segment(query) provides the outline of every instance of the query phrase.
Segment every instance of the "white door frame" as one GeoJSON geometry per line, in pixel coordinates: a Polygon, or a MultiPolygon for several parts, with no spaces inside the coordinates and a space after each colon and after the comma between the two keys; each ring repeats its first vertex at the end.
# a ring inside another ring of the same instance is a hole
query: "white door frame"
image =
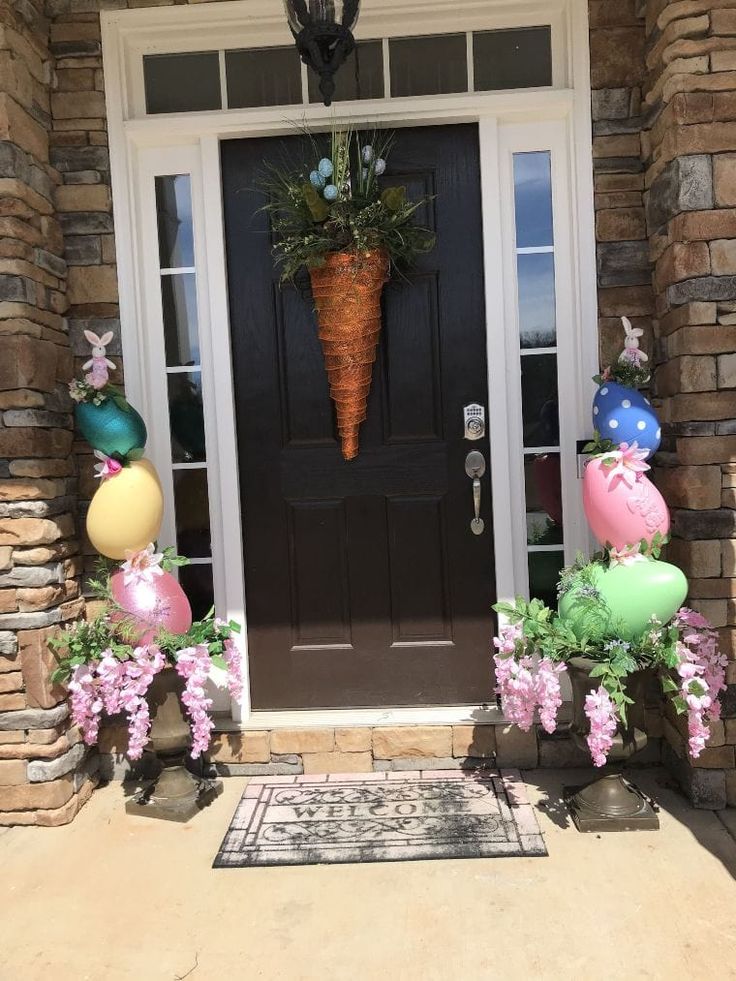
{"type": "MultiPolygon", "coordinates": [[[[287,133],[299,119],[324,126],[334,115],[397,126],[477,122],[479,126],[489,382],[489,407],[497,593],[504,600],[527,588],[525,530],[518,503],[523,492],[523,464],[517,390],[509,381],[519,369],[518,352],[509,349],[507,323],[515,324],[512,216],[508,183],[513,150],[550,149],[552,156],[556,262],[558,266],[557,323],[571,327],[559,334],[560,391],[570,394],[560,411],[566,560],[588,547],[575,470],[575,441],[591,431],[584,386],[598,366],[592,154],[586,0],[552,0],[548,3],[487,0],[449,5],[443,0],[374,0],[373,16],[361,18],[363,37],[553,23],[553,79],[559,88],[368,101],[340,105],[333,113],[318,105],[142,117],[142,53],[154,51],[211,50],[222,44],[231,47],[236,28],[259,44],[290,43],[281,6],[269,0],[241,0],[237,2],[108,12],[101,14],[126,391],[147,421],[167,418],[163,341],[153,199],[153,175],[189,172],[191,176],[215,596],[219,615],[246,623],[238,476],[219,149],[221,139],[287,133]],[[417,32],[415,18],[421,14],[423,31],[417,32]]],[[[441,707],[252,712],[249,699],[246,629],[240,637],[246,682],[243,703],[230,705],[233,727],[264,728],[299,725],[369,725],[497,721],[502,717],[495,707],[473,705],[441,707]]],[[[148,454],[162,475],[169,515],[162,531],[162,544],[174,544],[169,431],[152,425],[148,454]]]]}

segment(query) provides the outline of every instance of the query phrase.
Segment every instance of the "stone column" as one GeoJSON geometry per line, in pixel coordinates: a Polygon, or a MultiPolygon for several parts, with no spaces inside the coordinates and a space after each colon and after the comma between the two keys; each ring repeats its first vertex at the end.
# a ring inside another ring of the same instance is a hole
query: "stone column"
{"type": "Polygon", "coordinates": [[[72,449],[72,409],[66,389],[73,368],[65,316],[67,270],[61,229],[54,214],[59,173],[49,164],[50,90],[53,72],[48,25],[41,0],[0,0],[0,327],[0,682],[0,824],[61,824],[70,821],[93,788],[91,770],[78,730],[70,728],[64,690],[49,683],[53,660],[46,643],[51,629],[83,613],[79,587],[80,558],[74,520],[76,485],[72,449]]]}
{"type": "Polygon", "coordinates": [[[648,238],[654,266],[656,353],[654,388],[663,422],[664,437],[656,480],[672,510],[674,539],[669,550],[670,559],[684,569],[690,579],[690,605],[702,612],[720,630],[722,649],[729,658],[723,722],[716,725],[708,748],[694,764],[687,761],[685,721],[668,708],[665,723],[668,760],[696,803],[707,808],[736,804],[735,748],[736,740],[736,357],[736,163],[736,9],[732,0],[649,0],[646,5],[647,75],[644,97],[646,131],[643,138],[648,238]]]}
{"type": "Polygon", "coordinates": [[[644,169],[641,157],[641,97],[646,71],[644,61],[645,25],[632,0],[589,0],[593,140],[600,348],[600,361],[603,366],[615,359],[622,349],[623,333],[620,316],[628,316],[634,325],[644,330],[642,347],[650,353],[652,346],[652,319],[654,303],[643,199],[644,169]]]}

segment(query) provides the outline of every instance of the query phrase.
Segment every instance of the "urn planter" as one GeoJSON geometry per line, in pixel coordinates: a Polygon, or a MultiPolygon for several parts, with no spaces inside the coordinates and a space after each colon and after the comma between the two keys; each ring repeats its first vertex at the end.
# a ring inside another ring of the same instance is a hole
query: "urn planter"
{"type": "Polygon", "coordinates": [[[181,822],[188,821],[222,792],[222,781],[195,777],[185,766],[186,755],[190,742],[190,729],[185,717],[181,697],[184,691],[184,681],[173,668],[167,668],[155,675],[148,692],[147,698],[151,718],[150,747],[157,758],[160,768],[158,777],[126,803],[126,811],[131,814],[181,822]]]}
{"type": "MultiPolygon", "coordinates": [[[[625,778],[622,771],[627,760],[646,746],[648,739],[643,727],[646,689],[652,677],[651,670],[640,670],[631,674],[625,684],[626,693],[634,702],[628,706],[626,726],[620,722],[608,756],[608,763],[602,770],[602,777],[583,788],[566,789],[566,799],[577,828],[582,832],[641,830],[658,830],[659,820],[651,804],[638,789],[625,778]]],[[[589,731],[589,723],[584,711],[585,698],[588,693],[597,689],[600,683],[598,677],[591,677],[590,673],[597,661],[583,657],[575,657],[566,663],[572,686],[573,702],[572,739],[579,748],[588,751],[586,737],[589,731]]]]}

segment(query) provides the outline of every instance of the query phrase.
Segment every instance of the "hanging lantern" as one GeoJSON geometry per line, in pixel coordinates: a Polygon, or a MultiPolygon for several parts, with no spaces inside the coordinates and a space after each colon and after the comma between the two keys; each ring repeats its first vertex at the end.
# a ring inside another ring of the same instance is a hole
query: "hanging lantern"
{"type": "Polygon", "coordinates": [[[331,105],[335,87],[334,75],[355,48],[353,32],[358,20],[360,0],[285,0],[287,19],[303,62],[320,77],[319,87],[326,107],[331,105]]]}

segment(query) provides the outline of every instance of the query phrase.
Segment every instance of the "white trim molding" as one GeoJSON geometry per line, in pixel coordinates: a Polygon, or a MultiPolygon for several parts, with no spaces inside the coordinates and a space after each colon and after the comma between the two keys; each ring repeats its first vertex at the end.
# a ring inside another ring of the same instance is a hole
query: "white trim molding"
{"type": "MultiPolygon", "coordinates": [[[[514,184],[510,184],[510,153],[527,149],[550,150],[552,163],[556,281],[566,559],[589,546],[575,470],[575,441],[590,434],[585,386],[597,369],[597,330],[587,0],[373,0],[362,13],[357,37],[385,39],[398,36],[551,25],[553,86],[537,89],[376,100],[339,104],[331,111],[318,104],[145,116],[143,54],[212,50],[292,44],[281,4],[271,0],[238,1],[103,12],[101,17],[125,374],[127,393],[151,424],[149,456],[162,474],[169,518],[161,543],[174,544],[171,452],[166,428],[153,422],[167,418],[164,357],[153,176],[189,173],[191,184],[215,599],[220,615],[246,623],[238,468],[220,168],[221,140],[286,133],[303,120],[318,128],[345,119],[401,126],[478,122],[482,194],[496,576],[498,599],[508,599],[527,588],[522,442],[518,388],[519,354],[509,339],[516,324],[513,237],[509,239],[514,184]]],[[[242,704],[229,706],[220,695],[214,708],[231,713],[233,727],[262,728],[299,725],[442,724],[503,721],[497,708],[460,706],[273,712],[251,711],[247,686],[242,704]]],[[[247,680],[247,635],[239,637],[247,680]]]]}

